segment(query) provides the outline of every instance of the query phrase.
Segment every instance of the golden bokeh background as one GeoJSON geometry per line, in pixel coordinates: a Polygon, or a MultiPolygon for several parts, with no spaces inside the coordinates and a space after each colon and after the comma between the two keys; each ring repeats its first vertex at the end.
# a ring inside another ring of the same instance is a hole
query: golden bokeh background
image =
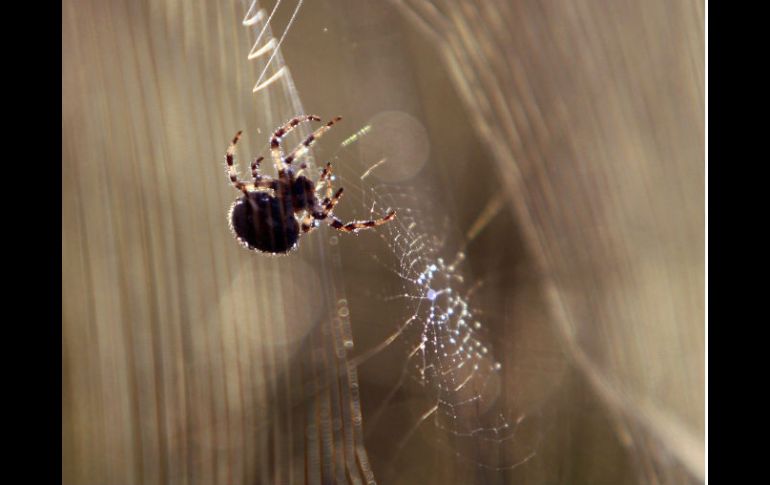
{"type": "MultiPolygon", "coordinates": [[[[472,483],[702,483],[705,473],[705,212],[704,2],[559,1],[331,0],[304,3],[280,50],[294,86],[283,81],[252,95],[262,65],[247,58],[258,31],[242,23],[251,2],[105,1],[67,0],[62,11],[62,271],[62,471],[65,484],[207,484],[364,482],[372,477],[385,484],[472,483]],[[429,231],[466,248],[466,280],[483,282],[475,297],[502,369],[498,393],[531,418],[531,430],[519,439],[535,448],[535,458],[511,470],[483,470],[435,439],[427,422],[400,450],[395,448],[426,408],[418,389],[405,391],[368,425],[403,368],[407,346],[393,346],[357,367],[355,357],[380,344],[397,326],[406,306],[386,298],[399,290],[390,274],[371,260],[392,258],[377,233],[335,238],[327,227],[307,236],[296,253],[282,259],[249,253],[234,242],[224,215],[237,194],[228,186],[222,162],[227,143],[239,128],[247,132],[239,147],[242,174],[249,159],[265,149],[269,132],[300,110],[345,120],[318,143],[317,158],[332,158],[353,193],[339,205],[341,218],[368,216],[360,175],[383,156],[390,159],[371,176],[409,203],[429,231]],[[368,124],[374,129],[349,149],[337,150],[342,141],[368,124]],[[356,420],[356,394],[360,395],[364,427],[350,427],[356,420]],[[338,347],[350,330],[355,348],[338,347]],[[492,217],[474,230],[485,209],[492,217]]],[[[279,39],[296,3],[284,2],[271,23],[279,39]]]]}

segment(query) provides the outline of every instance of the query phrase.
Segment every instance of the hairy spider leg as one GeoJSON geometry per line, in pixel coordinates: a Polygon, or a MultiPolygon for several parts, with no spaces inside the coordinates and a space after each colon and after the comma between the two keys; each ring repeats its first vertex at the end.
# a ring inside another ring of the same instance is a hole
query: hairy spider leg
{"type": "Polygon", "coordinates": [[[323,204],[323,209],[314,211],[305,215],[301,222],[302,231],[305,233],[309,232],[316,228],[315,221],[323,220],[329,218],[332,227],[343,232],[356,232],[362,229],[366,229],[382,225],[395,218],[396,212],[392,210],[386,215],[381,218],[373,220],[355,221],[344,223],[334,216],[330,214],[340,199],[343,193],[343,188],[339,188],[332,198],[327,197],[323,204]]]}
{"type": "Polygon", "coordinates": [[[332,196],[331,176],[332,168],[331,162],[327,162],[327,163],[322,172],[315,187],[316,193],[325,182],[326,186],[326,198],[323,203],[324,207],[328,203],[332,196]]]}
{"type": "Polygon", "coordinates": [[[239,131],[235,136],[227,150],[226,155],[226,161],[228,169],[228,175],[233,186],[238,190],[246,194],[251,190],[258,188],[273,188],[273,180],[269,177],[260,175],[258,170],[259,164],[264,157],[260,157],[252,163],[252,173],[255,182],[251,183],[244,182],[240,180],[234,158],[235,148],[243,132],[239,131]]]}
{"type": "Polygon", "coordinates": [[[242,191],[245,195],[248,191],[247,189],[248,185],[239,179],[237,168],[234,163],[234,158],[235,148],[242,134],[242,131],[238,131],[234,137],[226,152],[226,162],[228,169],[228,173],[231,183],[236,189],[242,191]]]}
{"type": "Polygon", "coordinates": [[[316,200],[316,204],[314,208],[305,218],[309,216],[316,220],[323,220],[327,219],[339,200],[343,192],[343,188],[340,188],[337,192],[332,198],[327,197],[319,204],[316,200]]]}
{"type": "Polygon", "coordinates": [[[301,156],[325,133],[337,122],[341,120],[342,118],[338,116],[327,122],[325,126],[320,127],[307,137],[303,142],[299,144],[290,152],[288,156],[284,158],[284,163],[289,165],[297,158],[301,156]]]}
{"type": "Polygon", "coordinates": [[[262,177],[259,171],[259,167],[261,163],[264,159],[264,157],[260,156],[254,160],[251,165],[252,176],[254,180],[255,184],[261,181],[262,177]]]}
{"type": "Polygon", "coordinates": [[[346,223],[342,223],[339,219],[332,215],[330,225],[334,228],[343,232],[356,232],[362,229],[366,229],[382,225],[395,218],[396,212],[391,210],[388,214],[381,218],[375,220],[357,221],[353,221],[346,223]]]}
{"type": "Polygon", "coordinates": [[[284,165],[282,159],[283,158],[280,146],[281,140],[297,126],[301,123],[312,121],[322,121],[321,118],[315,115],[305,115],[303,116],[295,117],[279,128],[274,132],[270,140],[271,154],[274,164],[279,174],[283,172],[284,165]]]}
{"type": "Polygon", "coordinates": [[[303,233],[307,233],[311,231],[316,228],[315,221],[316,219],[309,213],[302,218],[301,223],[301,229],[303,233]]]}
{"type": "Polygon", "coordinates": [[[315,186],[314,190],[316,193],[325,182],[326,186],[326,197],[320,202],[320,208],[317,204],[314,210],[314,218],[320,220],[325,219],[337,203],[343,192],[343,188],[340,188],[334,196],[332,196],[332,189],[331,180],[332,166],[331,162],[327,162],[315,186]]]}
{"type": "MultiPolygon", "coordinates": [[[[327,214],[333,211],[334,208],[339,201],[343,193],[344,188],[340,187],[332,198],[327,197],[325,200],[324,208],[324,212],[327,214]]],[[[329,185],[329,192],[331,191],[331,187],[329,185]]]]}
{"type": "Polygon", "coordinates": [[[318,181],[316,185],[315,190],[317,191],[325,180],[329,177],[330,177],[332,171],[332,167],[331,162],[327,162],[319,177],[318,181]]]}

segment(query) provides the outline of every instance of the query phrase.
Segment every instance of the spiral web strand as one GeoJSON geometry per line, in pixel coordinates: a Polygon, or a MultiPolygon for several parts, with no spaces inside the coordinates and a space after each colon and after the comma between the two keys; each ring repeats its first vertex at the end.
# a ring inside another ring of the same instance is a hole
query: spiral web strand
{"type": "Polygon", "coordinates": [[[353,359],[354,365],[362,365],[398,341],[405,349],[401,379],[367,423],[373,427],[407,380],[418,383],[430,404],[407,433],[396,445],[397,450],[403,448],[426,423],[432,423],[445,437],[444,442],[456,456],[480,468],[499,471],[513,469],[534,458],[537,445],[518,438],[517,433],[528,420],[528,416],[510,411],[501,396],[503,366],[496,359],[480,314],[472,297],[478,285],[467,282],[463,275],[466,253],[449,251],[447,241],[448,228],[429,223],[429,197],[423,192],[419,197],[411,194],[405,185],[380,184],[370,186],[366,183],[375,178],[378,170],[387,170],[380,160],[364,171],[366,177],[341,178],[341,185],[358,187],[353,192],[358,204],[373,215],[394,209],[399,214],[396,220],[380,229],[377,234],[390,255],[389,262],[374,258],[400,281],[401,292],[386,297],[386,301],[403,306],[404,317],[397,330],[377,345],[353,359]]]}

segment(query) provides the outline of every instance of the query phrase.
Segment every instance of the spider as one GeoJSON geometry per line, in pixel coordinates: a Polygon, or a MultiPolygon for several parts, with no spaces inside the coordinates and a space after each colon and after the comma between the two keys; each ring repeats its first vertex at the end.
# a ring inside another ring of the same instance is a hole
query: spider
{"type": "Polygon", "coordinates": [[[241,245],[248,249],[273,254],[285,254],[297,247],[300,236],[318,227],[320,221],[328,220],[332,228],[345,232],[355,232],[384,224],[395,217],[395,211],[389,211],[385,216],[378,219],[344,223],[332,214],[343,193],[343,188],[339,188],[332,196],[331,176],[332,168],[330,162],[326,164],[316,184],[301,173],[308,167],[303,163],[296,173],[293,162],[310,148],[312,144],[342,118],[336,117],[312,133],[285,158],[280,147],[283,138],[301,123],[322,120],[316,115],[304,115],[293,118],[274,132],[270,140],[271,157],[278,171],[277,179],[261,174],[259,168],[264,157],[258,157],[251,164],[253,182],[240,181],[234,162],[235,147],[241,136],[242,130],[236,134],[226,152],[227,171],[232,185],[244,194],[230,207],[229,218],[231,230],[241,245]],[[316,193],[325,184],[327,194],[321,201],[316,193]],[[298,221],[297,214],[303,214],[298,221]]]}

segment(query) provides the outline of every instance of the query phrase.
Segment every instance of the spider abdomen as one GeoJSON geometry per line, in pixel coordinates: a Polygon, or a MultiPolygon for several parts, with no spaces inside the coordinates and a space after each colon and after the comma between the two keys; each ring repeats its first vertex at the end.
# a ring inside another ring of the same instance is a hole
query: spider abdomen
{"type": "Polygon", "coordinates": [[[231,228],[240,242],[250,249],[273,253],[285,253],[291,250],[297,243],[299,236],[299,225],[292,211],[285,209],[277,198],[263,192],[252,192],[235,201],[230,211],[230,222],[231,228]]]}

